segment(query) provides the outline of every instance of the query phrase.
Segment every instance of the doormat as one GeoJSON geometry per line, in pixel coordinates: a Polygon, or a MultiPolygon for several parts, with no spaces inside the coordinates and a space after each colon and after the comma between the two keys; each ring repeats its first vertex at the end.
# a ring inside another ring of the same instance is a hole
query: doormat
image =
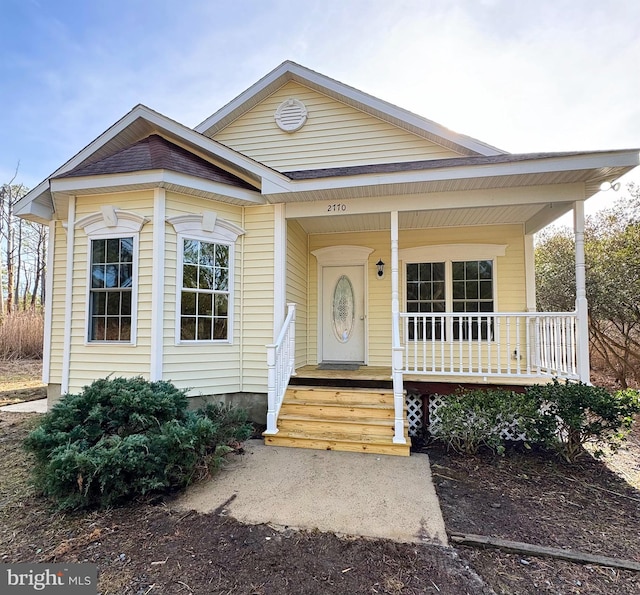
{"type": "Polygon", "coordinates": [[[354,371],[359,370],[360,366],[359,364],[341,363],[322,363],[317,366],[317,370],[329,370],[350,371],[354,371]]]}

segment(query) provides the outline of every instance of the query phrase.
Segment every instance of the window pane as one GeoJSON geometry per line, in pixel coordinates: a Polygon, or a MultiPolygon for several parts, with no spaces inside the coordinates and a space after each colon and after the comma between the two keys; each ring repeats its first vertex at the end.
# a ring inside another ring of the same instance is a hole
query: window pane
{"type": "Polygon", "coordinates": [[[214,334],[213,339],[228,339],[227,327],[228,329],[227,319],[216,318],[214,326],[214,334]]]}
{"type": "Polygon", "coordinates": [[[215,316],[228,316],[228,295],[215,295],[215,316]]]}
{"type": "Polygon", "coordinates": [[[127,317],[123,317],[121,320],[121,324],[120,341],[131,341],[131,318],[127,317]]]}
{"type": "Polygon", "coordinates": [[[492,291],[492,281],[480,281],[480,299],[492,299],[493,296],[492,291]]]}
{"type": "Polygon", "coordinates": [[[478,283],[475,281],[469,281],[465,284],[466,286],[466,299],[478,299],[478,283]]]}
{"type": "Polygon", "coordinates": [[[120,250],[120,239],[107,239],[106,242],[106,263],[115,263],[119,262],[120,250]]]}
{"type": "Polygon", "coordinates": [[[427,280],[431,280],[431,264],[429,263],[421,263],[419,266],[419,272],[420,280],[424,281],[427,280]]]}
{"type": "Polygon", "coordinates": [[[106,317],[106,324],[105,339],[108,341],[120,341],[119,324],[119,317],[106,317]]]}
{"type": "Polygon", "coordinates": [[[445,278],[445,263],[433,263],[433,281],[440,281],[444,282],[445,278]]]}
{"type": "Polygon", "coordinates": [[[120,275],[119,286],[128,288],[132,286],[132,264],[120,264],[120,275]]]}
{"type": "Polygon", "coordinates": [[[432,287],[430,282],[420,282],[419,300],[432,300],[432,287]]]}
{"type": "Polygon", "coordinates": [[[212,294],[206,294],[202,293],[198,295],[198,316],[213,316],[212,305],[212,294]]]}
{"type": "Polygon", "coordinates": [[[407,281],[411,282],[412,281],[418,281],[418,264],[408,264],[407,267],[407,281]]]}
{"type": "Polygon", "coordinates": [[[445,285],[444,281],[438,281],[433,283],[433,300],[445,300],[445,285]]]}
{"type": "Polygon", "coordinates": [[[106,314],[106,293],[102,292],[93,292],[91,296],[91,313],[93,316],[102,315],[106,314]]]}
{"type": "Polygon", "coordinates": [[[107,264],[105,270],[105,287],[110,288],[118,288],[119,266],[116,264],[107,264]]]}
{"type": "Polygon", "coordinates": [[[120,315],[120,292],[109,292],[107,295],[107,315],[120,315]]]}
{"type": "Polygon", "coordinates": [[[184,263],[193,264],[197,264],[198,260],[199,242],[194,240],[184,240],[183,261],[184,263]]]}
{"type": "Polygon", "coordinates": [[[132,293],[129,291],[125,291],[121,293],[121,315],[131,316],[132,312],[131,304],[132,302],[132,293]]]}
{"type": "Polygon", "coordinates": [[[98,264],[99,263],[105,263],[105,257],[106,253],[105,248],[105,240],[92,240],[92,263],[98,264]]]}
{"type": "Polygon", "coordinates": [[[215,289],[222,291],[228,291],[228,269],[221,269],[217,268],[215,271],[215,289]]]}
{"type": "Polygon", "coordinates": [[[419,311],[418,309],[419,303],[417,302],[409,302],[407,305],[407,312],[414,313],[419,311]]]}
{"type": "Polygon", "coordinates": [[[181,299],[181,315],[196,315],[196,294],[191,292],[182,292],[181,299]]]}
{"type": "Polygon", "coordinates": [[[199,264],[210,267],[213,267],[215,262],[215,244],[200,242],[200,251],[199,264]]]}
{"type": "Polygon", "coordinates": [[[201,289],[214,290],[214,283],[213,268],[201,266],[199,269],[199,282],[198,287],[201,289]]]}
{"type": "Polygon", "coordinates": [[[120,243],[120,262],[124,262],[129,263],[133,261],[133,238],[121,238],[120,243]]]}
{"type": "Polygon", "coordinates": [[[466,277],[468,279],[478,279],[478,261],[469,261],[465,263],[466,277]]]}
{"type": "Polygon", "coordinates": [[[104,340],[105,325],[103,317],[96,317],[91,319],[90,340],[94,340],[99,341],[104,340]]]}
{"type": "Polygon", "coordinates": [[[197,288],[198,284],[197,281],[198,267],[191,265],[184,265],[183,270],[183,288],[197,288]]]}
{"type": "Polygon", "coordinates": [[[212,318],[198,318],[197,333],[197,340],[211,340],[212,336],[212,318]]]}
{"type": "Polygon", "coordinates": [[[407,299],[410,300],[417,300],[418,298],[418,289],[419,285],[417,283],[409,282],[407,285],[407,299]]]}
{"type": "Polygon", "coordinates": [[[461,281],[457,281],[453,283],[453,300],[460,300],[465,298],[465,283],[461,281]]]}
{"type": "Polygon", "coordinates": [[[104,288],[105,273],[105,269],[103,265],[93,265],[92,268],[92,273],[91,284],[92,288],[104,288]]]}
{"type": "Polygon", "coordinates": [[[464,280],[464,262],[452,262],[452,270],[453,280],[464,280]]]}
{"type": "Polygon", "coordinates": [[[479,261],[479,279],[487,279],[492,280],[492,265],[493,265],[492,261],[479,261]]]}
{"type": "Polygon", "coordinates": [[[183,317],[181,320],[181,340],[195,340],[196,336],[196,317],[183,317]]]}
{"type": "Polygon", "coordinates": [[[217,245],[216,248],[216,255],[215,266],[222,268],[229,268],[229,246],[217,245]]]}

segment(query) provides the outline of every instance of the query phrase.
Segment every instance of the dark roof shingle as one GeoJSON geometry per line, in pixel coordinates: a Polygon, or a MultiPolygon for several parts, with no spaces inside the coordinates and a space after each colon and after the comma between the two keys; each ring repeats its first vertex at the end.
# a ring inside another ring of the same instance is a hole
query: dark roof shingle
{"type": "Polygon", "coordinates": [[[211,181],[249,190],[256,190],[251,184],[215,165],[210,163],[198,156],[158,135],[153,134],[109,156],[89,164],[82,164],[56,177],[60,178],[129,173],[151,170],[164,169],[197,177],[211,181]]]}

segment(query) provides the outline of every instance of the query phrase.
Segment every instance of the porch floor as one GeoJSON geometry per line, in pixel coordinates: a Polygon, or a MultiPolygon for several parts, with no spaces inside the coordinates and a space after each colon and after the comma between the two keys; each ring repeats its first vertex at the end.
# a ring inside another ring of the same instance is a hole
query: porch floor
{"type": "MultiPolygon", "coordinates": [[[[291,378],[290,385],[316,384],[323,386],[348,386],[374,388],[392,388],[392,368],[388,366],[372,366],[362,365],[356,370],[320,369],[319,364],[301,366],[294,371],[296,375],[291,378]]],[[[455,387],[462,385],[471,385],[515,387],[520,387],[551,382],[551,378],[539,377],[495,376],[451,375],[438,375],[404,374],[404,383],[423,384],[426,392],[435,392],[444,385],[455,387]]]]}

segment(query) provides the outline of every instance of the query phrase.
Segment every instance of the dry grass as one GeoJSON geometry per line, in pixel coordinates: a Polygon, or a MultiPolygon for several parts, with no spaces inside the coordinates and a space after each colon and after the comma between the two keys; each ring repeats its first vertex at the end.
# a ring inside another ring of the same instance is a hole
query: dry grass
{"type": "Polygon", "coordinates": [[[0,360],[0,393],[10,391],[39,387],[43,386],[41,379],[42,367],[42,360],[0,360]]]}
{"type": "Polygon", "coordinates": [[[42,359],[44,320],[42,313],[35,311],[19,311],[6,316],[0,325],[0,360],[29,359],[42,359]]]}

